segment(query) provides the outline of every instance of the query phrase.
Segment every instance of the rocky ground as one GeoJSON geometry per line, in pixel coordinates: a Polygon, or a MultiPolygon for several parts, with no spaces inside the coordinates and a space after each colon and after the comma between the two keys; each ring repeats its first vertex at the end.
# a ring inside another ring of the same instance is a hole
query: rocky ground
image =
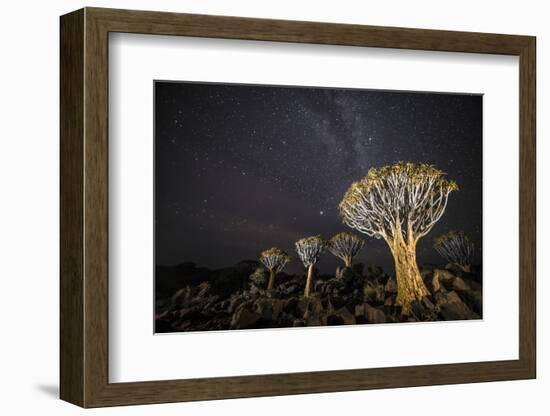
{"type": "Polygon", "coordinates": [[[432,296],[414,305],[408,317],[401,314],[401,308],[394,304],[397,290],[395,278],[376,266],[363,267],[360,263],[351,268],[339,268],[334,275],[320,275],[315,278],[313,295],[303,300],[305,276],[279,273],[274,290],[266,290],[267,275],[256,261],[244,261],[234,267],[215,271],[197,267],[192,263],[186,263],[175,268],[157,268],[156,295],[156,332],[173,332],[263,328],[364,324],[452,320],[480,319],[482,315],[482,289],[480,268],[474,268],[470,274],[452,265],[442,268],[427,265],[420,267],[422,276],[432,296]]]}

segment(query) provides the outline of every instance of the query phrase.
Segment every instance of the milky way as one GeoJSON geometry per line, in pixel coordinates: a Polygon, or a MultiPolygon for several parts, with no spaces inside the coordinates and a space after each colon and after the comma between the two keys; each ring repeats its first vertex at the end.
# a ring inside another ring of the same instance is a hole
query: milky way
{"type": "MultiPolygon", "coordinates": [[[[348,228],[339,219],[338,204],[350,184],[366,175],[369,168],[404,161],[422,162],[435,165],[459,184],[460,191],[452,194],[445,214],[428,236],[421,240],[418,247],[418,262],[441,263],[431,244],[434,237],[451,229],[464,230],[476,245],[476,261],[481,262],[482,204],[482,97],[478,95],[392,92],[386,91],[164,82],[155,82],[155,248],[157,265],[169,265],[189,261],[211,268],[229,266],[245,259],[257,259],[259,252],[272,246],[279,246],[293,256],[290,271],[302,270],[292,245],[298,238],[320,234],[324,239],[348,228]]],[[[357,260],[381,265],[391,271],[393,264],[385,242],[365,236],[367,243],[357,260]]],[[[319,264],[322,271],[332,271],[339,261],[326,253],[319,264]]]]}

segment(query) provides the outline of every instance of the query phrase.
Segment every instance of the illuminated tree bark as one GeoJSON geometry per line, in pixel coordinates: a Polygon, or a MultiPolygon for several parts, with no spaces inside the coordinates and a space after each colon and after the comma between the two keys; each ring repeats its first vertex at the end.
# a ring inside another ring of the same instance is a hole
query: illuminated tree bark
{"type": "Polygon", "coordinates": [[[325,243],[320,236],[311,236],[313,237],[304,238],[299,240],[295,243],[295,247],[298,254],[307,271],[307,277],[304,292],[304,298],[308,298],[310,296],[313,278],[313,269],[325,247],[325,243]]]}
{"type": "Polygon", "coordinates": [[[376,238],[383,238],[388,245],[394,258],[398,291],[396,303],[401,306],[403,314],[409,314],[413,301],[419,301],[429,293],[422,280],[416,261],[416,246],[420,238],[428,234],[444,213],[450,193],[458,189],[456,183],[445,179],[443,172],[430,165],[399,162],[393,165],[370,169],[366,177],[350,186],[339,206],[342,219],[345,224],[363,233],[376,238]]]}
{"type": "Polygon", "coordinates": [[[308,266],[307,271],[307,276],[306,285],[304,291],[304,298],[308,298],[310,296],[310,292],[312,284],[313,276],[313,264],[312,264],[308,266]]]}
{"type": "Polygon", "coordinates": [[[430,294],[423,281],[416,261],[416,243],[411,243],[407,244],[399,234],[394,242],[390,245],[390,249],[394,258],[398,291],[396,301],[397,304],[402,306],[404,313],[408,312],[411,303],[415,300],[419,301],[430,294]]]}
{"type": "Polygon", "coordinates": [[[268,269],[270,275],[267,288],[269,290],[273,289],[275,281],[276,274],[282,271],[285,266],[290,260],[290,258],[286,252],[275,247],[270,248],[261,253],[259,259],[262,264],[268,269]]]}
{"type": "Polygon", "coordinates": [[[341,259],[344,263],[345,267],[351,267],[354,258],[364,245],[364,240],[354,234],[347,232],[342,232],[332,237],[327,243],[328,250],[335,256],[341,259]]]}

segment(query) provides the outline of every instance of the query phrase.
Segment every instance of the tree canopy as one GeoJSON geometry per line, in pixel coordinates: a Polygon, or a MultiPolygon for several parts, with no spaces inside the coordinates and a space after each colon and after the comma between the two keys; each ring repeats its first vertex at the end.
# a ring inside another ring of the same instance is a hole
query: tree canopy
{"type": "Polygon", "coordinates": [[[276,247],[271,248],[266,250],[261,253],[259,260],[268,270],[273,271],[277,273],[281,271],[284,267],[290,260],[290,256],[284,251],[276,247]]]}
{"type": "Polygon", "coordinates": [[[378,168],[371,168],[363,179],[352,184],[345,194],[339,206],[341,217],[345,224],[365,234],[378,238],[383,238],[389,242],[394,240],[400,232],[405,241],[411,240],[415,242],[421,237],[427,234],[441,217],[446,207],[448,196],[451,192],[458,190],[457,184],[453,181],[446,179],[444,172],[428,164],[417,164],[410,162],[401,162],[378,168]]]}
{"type": "Polygon", "coordinates": [[[319,258],[325,247],[325,243],[321,237],[318,235],[300,239],[301,240],[296,241],[295,246],[297,252],[301,260],[305,267],[308,267],[316,263],[319,259],[319,258]]]}

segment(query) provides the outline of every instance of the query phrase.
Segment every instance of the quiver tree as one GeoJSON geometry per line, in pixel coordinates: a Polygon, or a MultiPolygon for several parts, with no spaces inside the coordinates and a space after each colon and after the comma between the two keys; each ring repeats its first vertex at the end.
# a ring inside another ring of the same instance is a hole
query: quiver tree
{"type": "Polygon", "coordinates": [[[469,239],[465,233],[461,231],[450,231],[447,233],[442,235],[434,240],[433,246],[440,255],[448,262],[456,265],[466,272],[470,272],[470,266],[471,258],[474,252],[474,244],[469,239]]]}
{"type": "Polygon", "coordinates": [[[347,232],[342,232],[332,237],[327,243],[328,250],[335,256],[341,259],[344,263],[346,267],[351,267],[354,258],[364,245],[364,240],[357,235],[347,232]]]}
{"type": "Polygon", "coordinates": [[[367,235],[385,239],[394,258],[398,291],[396,303],[402,306],[403,314],[408,314],[413,301],[420,300],[429,294],[420,274],[416,259],[416,246],[419,239],[428,234],[444,213],[450,193],[458,189],[456,182],[445,179],[444,172],[430,165],[399,162],[393,165],[370,169],[366,177],[350,186],[339,206],[342,219],[345,224],[367,235]]]}
{"type": "Polygon", "coordinates": [[[280,249],[275,247],[266,250],[261,253],[259,260],[269,271],[270,275],[268,283],[268,289],[273,289],[274,285],[275,279],[276,274],[282,271],[285,266],[290,260],[290,258],[287,253],[280,249]]]}
{"type": "Polygon", "coordinates": [[[310,294],[313,276],[313,269],[325,247],[325,243],[320,236],[313,236],[298,240],[295,244],[296,251],[307,270],[307,278],[304,293],[304,298],[308,298],[310,294]]]}

